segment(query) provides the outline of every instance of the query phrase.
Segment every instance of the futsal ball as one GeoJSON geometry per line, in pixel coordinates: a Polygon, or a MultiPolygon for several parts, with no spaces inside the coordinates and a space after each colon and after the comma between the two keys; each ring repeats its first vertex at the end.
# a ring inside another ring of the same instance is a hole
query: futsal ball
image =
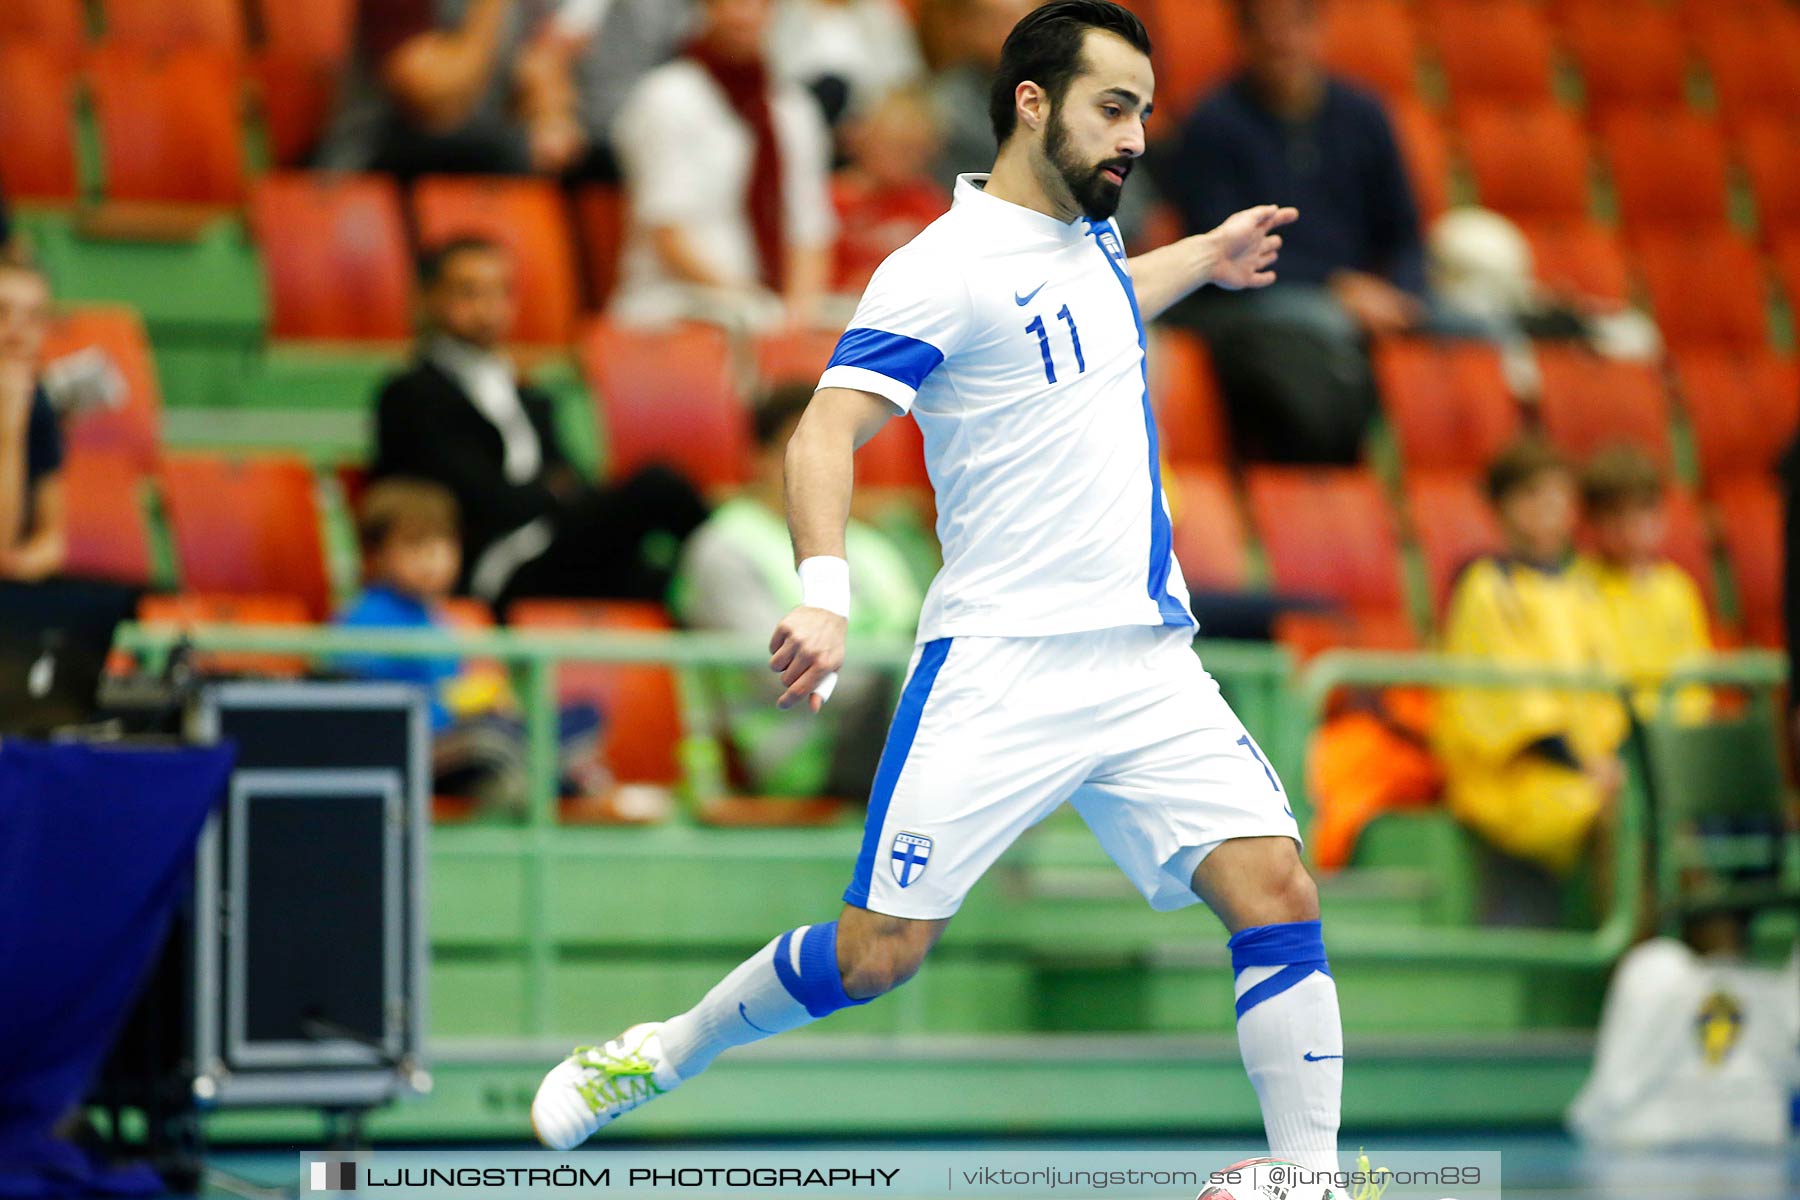
{"type": "Polygon", "coordinates": [[[1318,1195],[1320,1188],[1317,1184],[1298,1184],[1293,1173],[1300,1170],[1297,1164],[1269,1157],[1260,1157],[1241,1161],[1211,1174],[1212,1181],[1199,1192],[1197,1200],[1300,1200],[1318,1195]]]}

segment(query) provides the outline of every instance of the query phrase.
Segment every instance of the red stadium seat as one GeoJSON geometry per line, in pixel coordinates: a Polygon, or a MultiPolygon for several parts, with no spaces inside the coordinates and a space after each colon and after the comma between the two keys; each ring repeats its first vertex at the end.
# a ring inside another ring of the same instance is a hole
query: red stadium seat
{"type": "Polygon", "coordinates": [[[43,348],[46,363],[92,347],[102,350],[122,375],[126,387],[123,406],[109,411],[89,411],[74,418],[66,428],[72,454],[100,453],[121,455],[139,476],[153,472],[160,458],[161,396],[155,364],[143,322],[134,310],[121,306],[86,306],[66,311],[52,325],[43,348]]]}
{"type": "Polygon", "coordinates": [[[745,478],[748,455],[747,409],[733,387],[727,340],[716,328],[695,325],[669,330],[636,330],[601,319],[590,325],[577,348],[583,371],[595,394],[604,428],[610,474],[617,479],[658,461],[674,467],[707,489],[734,484],[745,478]]]}
{"type": "Polygon", "coordinates": [[[1602,146],[1616,189],[1624,225],[1633,233],[1657,227],[1686,230],[1698,227],[1717,227],[1727,224],[1726,191],[1726,152],[1718,128],[1711,122],[1683,109],[1621,111],[1608,114],[1600,122],[1602,146]]]}
{"type": "Polygon", "coordinates": [[[1264,547],[1275,587],[1284,592],[1313,595],[1333,600],[1353,613],[1402,612],[1401,559],[1391,512],[1377,480],[1366,470],[1354,468],[1322,468],[1254,467],[1246,474],[1251,520],[1264,547]]]}
{"type": "Polygon", "coordinates": [[[243,54],[247,45],[241,0],[103,0],[102,8],[106,40],[159,54],[194,46],[208,47],[237,57],[243,54]]]}
{"type": "Polygon", "coordinates": [[[1721,346],[1747,351],[1768,347],[1769,334],[1762,269],[1755,251],[1726,227],[1707,230],[1671,231],[1642,237],[1638,260],[1661,332],[1670,346],[1721,346]]]}
{"type": "Polygon", "coordinates": [[[313,619],[323,618],[329,610],[329,582],[320,534],[320,514],[311,469],[298,457],[279,456],[233,461],[194,453],[166,457],[160,473],[160,485],[184,588],[227,595],[278,594],[296,596],[313,619]]]}
{"type": "Polygon", "coordinates": [[[29,42],[51,51],[61,64],[70,68],[77,62],[86,40],[86,25],[83,0],[8,0],[0,5],[0,47],[29,42]]]}
{"type": "Polygon", "coordinates": [[[1622,307],[1630,300],[1629,270],[1623,248],[1612,231],[1590,219],[1571,220],[1529,220],[1519,222],[1533,251],[1535,276],[1542,285],[1557,295],[1603,300],[1622,307]]]}
{"type": "Polygon", "coordinates": [[[1156,12],[1151,23],[1161,34],[1155,40],[1154,64],[1157,75],[1157,105],[1173,128],[1205,93],[1224,80],[1237,62],[1238,42],[1236,25],[1226,0],[1156,0],[1156,12]]]}
{"type": "Polygon", "coordinates": [[[1610,445],[1625,443],[1641,448],[1666,470],[1671,462],[1668,401],[1656,370],[1646,365],[1602,359],[1582,349],[1548,345],[1537,352],[1543,380],[1539,406],[1548,437],[1569,454],[1582,459],[1610,445]]]}
{"type": "MultiPolygon", "coordinates": [[[[225,595],[206,593],[184,592],[173,595],[148,595],[139,600],[138,620],[147,625],[185,628],[200,624],[226,624],[256,626],[301,626],[311,623],[304,601],[293,595],[225,595]]],[[[301,657],[253,653],[214,652],[195,656],[194,667],[205,674],[236,674],[291,678],[304,674],[308,663],[301,657]]]]}
{"type": "Polygon", "coordinates": [[[249,223],[265,264],[270,294],[270,333],[277,338],[403,340],[412,332],[412,273],[398,188],[387,177],[276,172],[257,181],[249,208],[249,223]]]}
{"type": "Polygon", "coordinates": [[[1800,313],[1800,229],[1790,234],[1777,237],[1774,252],[1774,263],[1792,311],[1800,313]]]}
{"type": "Polygon", "coordinates": [[[1710,481],[1771,470],[1800,425],[1800,369],[1792,359],[1782,359],[1767,351],[1746,354],[1717,349],[1687,349],[1675,356],[1677,376],[1703,479],[1710,481]]]}
{"type": "Polygon", "coordinates": [[[1415,99],[1397,97],[1389,104],[1389,112],[1421,217],[1428,221],[1443,213],[1449,204],[1450,156],[1445,134],[1436,116],[1415,99]]]}
{"type": "Polygon", "coordinates": [[[1722,14],[1697,33],[1697,45],[1709,71],[1721,116],[1731,125],[1738,128],[1753,120],[1771,118],[1800,119],[1800,24],[1790,10],[1762,14],[1750,13],[1736,19],[1722,14]]]}
{"type": "Polygon", "coordinates": [[[1690,574],[1699,586],[1710,613],[1718,612],[1716,579],[1713,564],[1711,538],[1706,518],[1698,501],[1691,491],[1681,486],[1670,486],[1666,496],[1665,510],[1668,524],[1663,549],[1665,556],[1690,574]]]}
{"type": "Polygon", "coordinates": [[[62,470],[62,487],[66,516],[67,556],[63,573],[74,577],[102,579],[141,587],[149,583],[151,571],[150,534],[142,500],[145,477],[131,456],[115,451],[72,450],[62,470]]]}
{"type": "Polygon", "coordinates": [[[1696,40],[1703,39],[1718,23],[1730,24],[1747,20],[1764,20],[1788,8],[1787,0],[1675,0],[1673,6],[1686,31],[1696,40]]]}
{"type": "Polygon", "coordinates": [[[1227,425],[1210,358],[1204,342],[1191,333],[1170,329],[1158,330],[1149,348],[1151,394],[1156,413],[1161,454],[1169,463],[1179,466],[1223,464],[1229,456],[1227,425]]]}
{"type": "Polygon", "coordinates": [[[1481,205],[1514,218],[1581,219],[1587,214],[1589,206],[1589,154],[1586,136],[1572,114],[1551,102],[1522,106],[1512,104],[1471,102],[1458,108],[1458,125],[1481,205]]]}
{"type": "Polygon", "coordinates": [[[1476,99],[1535,105],[1552,97],[1552,34],[1541,8],[1528,0],[1438,0],[1426,9],[1425,25],[1429,39],[1442,66],[1456,106],[1476,99]]]}
{"type": "Polygon", "coordinates": [[[571,339],[579,294],[575,271],[575,254],[562,195],[554,183],[544,180],[437,176],[420,179],[413,192],[413,209],[422,246],[430,247],[463,235],[483,236],[507,249],[515,265],[519,315],[515,338],[525,343],[566,344],[571,339]]]}
{"type": "Polygon", "coordinates": [[[339,63],[348,59],[352,47],[353,21],[356,0],[256,0],[265,42],[271,49],[283,55],[314,62],[339,63]]]}
{"type": "Polygon", "coordinates": [[[1713,489],[1712,496],[1718,512],[1724,549],[1735,582],[1741,628],[1751,644],[1778,648],[1784,644],[1783,589],[1783,515],[1779,491],[1773,479],[1765,475],[1745,475],[1724,482],[1713,489]]]}
{"type": "Polygon", "coordinates": [[[450,597],[437,602],[438,610],[452,628],[461,631],[479,631],[493,628],[495,624],[494,612],[484,601],[471,597],[450,597]]]}
{"type": "Polygon", "coordinates": [[[0,42],[0,143],[6,150],[0,157],[0,190],[10,199],[74,201],[79,188],[75,150],[74,73],[55,49],[40,44],[15,44],[0,42]]]}
{"type": "Polygon", "coordinates": [[[1800,171],[1795,170],[1796,157],[1800,154],[1800,119],[1764,118],[1747,122],[1739,135],[1739,154],[1755,199],[1759,224],[1766,239],[1785,233],[1800,233],[1800,171]]]}
{"type": "MultiPolygon", "coordinates": [[[[909,417],[898,417],[888,422],[856,455],[856,482],[859,487],[894,488],[928,492],[931,486],[924,459],[922,435],[916,423],[909,417]]],[[[759,337],[753,346],[758,384],[764,388],[786,385],[812,386],[822,377],[836,347],[839,335],[821,330],[759,337]]]]}
{"type": "Polygon", "coordinates": [[[235,65],[229,56],[213,49],[192,48],[159,58],[130,47],[113,45],[100,48],[90,56],[88,75],[99,126],[106,195],[111,199],[235,205],[243,199],[245,172],[240,135],[240,99],[235,65]]]}
{"type": "Polygon", "coordinates": [[[1388,98],[1409,96],[1416,91],[1418,44],[1410,14],[1403,0],[1335,0],[1324,7],[1324,60],[1332,70],[1388,98]]]}
{"type": "Polygon", "coordinates": [[[1498,553],[1505,547],[1498,520],[1486,498],[1480,476],[1474,471],[1440,470],[1408,473],[1405,483],[1407,504],[1423,561],[1434,617],[1443,616],[1455,581],[1468,564],[1481,556],[1498,553]]]}
{"type": "Polygon", "coordinates": [[[1391,339],[1378,342],[1373,362],[1384,409],[1394,429],[1406,469],[1435,468],[1480,469],[1519,433],[1520,413],[1510,392],[1498,351],[1486,342],[1391,339]]]}
{"type": "Polygon", "coordinates": [[[756,338],[752,347],[757,382],[760,387],[767,388],[785,385],[816,384],[828,366],[841,334],[824,330],[801,331],[767,335],[756,338]]]}
{"type": "Polygon", "coordinates": [[[622,189],[612,186],[595,184],[582,187],[575,194],[574,206],[577,233],[581,244],[590,306],[596,311],[604,310],[617,284],[626,226],[626,207],[622,189]]]}
{"type": "Polygon", "coordinates": [[[338,73],[332,63],[274,52],[258,56],[251,68],[258,105],[262,114],[272,161],[279,166],[296,166],[307,162],[323,137],[331,115],[338,85],[338,73]]]}
{"type": "Polygon", "coordinates": [[[857,450],[855,464],[856,482],[859,487],[904,489],[915,492],[930,493],[931,483],[926,465],[922,434],[916,422],[909,417],[893,418],[868,442],[857,450]]]}
{"type": "Polygon", "coordinates": [[[1228,473],[1222,465],[1175,467],[1164,477],[1173,517],[1173,547],[1188,586],[1195,591],[1241,591],[1249,585],[1249,548],[1242,516],[1228,473]]]}
{"type": "MultiPolygon", "coordinates": [[[[558,693],[562,702],[592,703],[604,714],[602,757],[617,779],[627,783],[675,784],[681,777],[679,751],[683,730],[675,672],[666,666],[569,662],[558,668],[558,693]]],[[[545,630],[584,630],[617,633],[667,630],[673,627],[661,607],[652,603],[620,601],[526,600],[513,604],[509,619],[514,628],[545,630]]]]}
{"type": "Polygon", "coordinates": [[[1685,103],[1687,49],[1678,20],[1672,12],[1650,0],[1615,0],[1609,3],[1590,3],[1574,3],[1564,17],[1565,42],[1581,73],[1587,105],[1591,114],[1635,107],[1674,107],[1685,103]]]}

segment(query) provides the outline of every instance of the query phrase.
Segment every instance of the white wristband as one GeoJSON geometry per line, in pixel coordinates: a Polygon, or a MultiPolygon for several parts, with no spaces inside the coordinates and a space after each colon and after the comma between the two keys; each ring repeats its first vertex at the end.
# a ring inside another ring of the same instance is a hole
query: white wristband
{"type": "Polygon", "coordinates": [[[849,565],[845,559],[832,556],[813,556],[800,561],[797,571],[802,589],[802,606],[817,608],[832,612],[847,620],[850,613],[850,580],[849,565]]]}

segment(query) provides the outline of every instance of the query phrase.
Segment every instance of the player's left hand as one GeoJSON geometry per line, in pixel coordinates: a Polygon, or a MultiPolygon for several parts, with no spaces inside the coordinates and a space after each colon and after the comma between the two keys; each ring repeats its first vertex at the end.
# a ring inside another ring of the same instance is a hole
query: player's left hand
{"type": "Polygon", "coordinates": [[[1282,244],[1282,238],[1273,231],[1293,222],[1299,215],[1295,208],[1265,205],[1237,212],[1205,236],[1213,243],[1216,256],[1209,281],[1219,287],[1231,290],[1265,287],[1276,280],[1275,272],[1271,270],[1282,244]]]}

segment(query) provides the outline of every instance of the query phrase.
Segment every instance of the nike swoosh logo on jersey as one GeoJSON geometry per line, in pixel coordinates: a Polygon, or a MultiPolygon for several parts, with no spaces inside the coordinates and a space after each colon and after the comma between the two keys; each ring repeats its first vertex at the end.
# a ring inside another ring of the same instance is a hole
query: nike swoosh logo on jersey
{"type": "Polygon", "coordinates": [[[1047,281],[1026,295],[1022,296],[1015,293],[1015,301],[1017,305],[1022,307],[1030,303],[1047,285],[1047,281]]]}
{"type": "Polygon", "coordinates": [[[1344,1056],[1340,1054],[1317,1055],[1309,1051],[1303,1055],[1303,1060],[1310,1062],[1316,1062],[1334,1059],[1342,1059],[1344,1056]]]}

